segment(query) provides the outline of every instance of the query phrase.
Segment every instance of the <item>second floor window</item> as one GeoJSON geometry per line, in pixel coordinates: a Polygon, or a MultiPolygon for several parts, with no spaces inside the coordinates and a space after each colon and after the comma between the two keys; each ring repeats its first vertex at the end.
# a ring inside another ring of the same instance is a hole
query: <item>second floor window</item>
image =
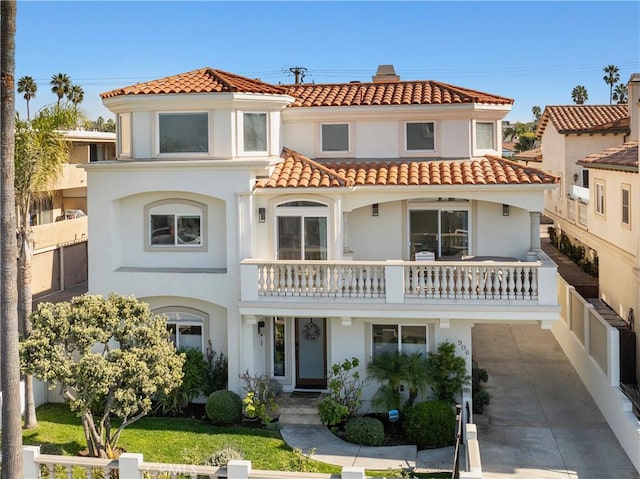
{"type": "Polygon", "coordinates": [[[323,124],[321,128],[322,140],[322,152],[345,152],[349,151],[349,125],[345,123],[346,124],[323,124]]]}
{"type": "Polygon", "coordinates": [[[158,119],[159,143],[159,153],[208,153],[208,113],[160,113],[158,119]]]}
{"type": "Polygon", "coordinates": [[[327,224],[328,208],[325,204],[305,201],[295,201],[282,204],[276,208],[277,220],[277,260],[326,260],[328,251],[327,238],[327,224]]]}
{"type": "Polygon", "coordinates": [[[434,122],[412,122],[410,123],[406,123],[406,149],[411,151],[416,150],[435,150],[434,129],[434,122]]]}
{"type": "Polygon", "coordinates": [[[481,149],[495,149],[494,136],[494,127],[493,123],[489,122],[476,122],[476,148],[481,149]]]}
{"type": "Polygon", "coordinates": [[[243,148],[245,152],[260,152],[267,151],[267,117],[266,113],[244,113],[243,118],[243,148]]]}
{"type": "Polygon", "coordinates": [[[630,224],[630,188],[628,185],[624,185],[621,190],[622,194],[621,196],[622,216],[622,223],[627,226],[630,224]]]}
{"type": "Polygon", "coordinates": [[[145,213],[147,220],[148,230],[147,234],[148,242],[145,246],[146,251],[168,251],[189,250],[206,251],[206,245],[204,234],[206,227],[206,205],[194,201],[181,199],[160,200],[145,207],[145,213]]]}
{"type": "Polygon", "coordinates": [[[595,181],[595,191],[596,195],[595,202],[595,213],[601,215],[605,215],[605,187],[604,182],[600,181],[595,181]]]}

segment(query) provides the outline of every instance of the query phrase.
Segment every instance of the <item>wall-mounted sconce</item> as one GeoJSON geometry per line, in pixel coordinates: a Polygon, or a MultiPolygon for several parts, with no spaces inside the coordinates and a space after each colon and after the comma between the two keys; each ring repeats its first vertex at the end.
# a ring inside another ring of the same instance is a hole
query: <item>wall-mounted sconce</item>
{"type": "Polygon", "coordinates": [[[258,208],[258,219],[259,223],[265,223],[266,219],[266,209],[262,207],[260,208],[258,208]]]}
{"type": "Polygon", "coordinates": [[[578,181],[579,175],[577,172],[575,174],[574,172],[573,178],[575,184],[578,181]]]}
{"type": "Polygon", "coordinates": [[[262,336],[262,331],[265,326],[265,321],[261,320],[260,322],[259,320],[257,324],[258,328],[258,335],[262,336]]]}
{"type": "Polygon", "coordinates": [[[505,216],[509,216],[510,212],[510,208],[508,204],[503,204],[502,207],[502,215],[505,216]]]}
{"type": "Polygon", "coordinates": [[[372,205],[372,216],[376,217],[379,216],[379,204],[377,203],[372,205]]]}

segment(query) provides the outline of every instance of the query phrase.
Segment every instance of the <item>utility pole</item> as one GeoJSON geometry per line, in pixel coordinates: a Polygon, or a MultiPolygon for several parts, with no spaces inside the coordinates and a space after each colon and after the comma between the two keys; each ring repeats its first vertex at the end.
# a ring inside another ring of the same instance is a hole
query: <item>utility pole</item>
{"type": "Polygon", "coordinates": [[[295,67],[290,67],[289,70],[295,77],[295,83],[296,85],[304,83],[304,79],[306,75],[307,69],[308,68],[297,66],[293,66],[295,67]]]}

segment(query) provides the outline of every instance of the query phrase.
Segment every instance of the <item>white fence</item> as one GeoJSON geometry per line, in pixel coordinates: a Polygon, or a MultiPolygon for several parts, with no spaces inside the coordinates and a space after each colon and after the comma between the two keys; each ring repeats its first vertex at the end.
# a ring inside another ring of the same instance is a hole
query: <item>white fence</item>
{"type": "Polygon", "coordinates": [[[619,334],[617,329],[609,325],[595,309],[577,293],[575,289],[558,276],[558,301],[561,307],[562,321],[554,321],[552,332],[596,403],[618,440],[637,470],[640,472],[640,423],[632,411],[632,404],[619,388],[619,334]]]}

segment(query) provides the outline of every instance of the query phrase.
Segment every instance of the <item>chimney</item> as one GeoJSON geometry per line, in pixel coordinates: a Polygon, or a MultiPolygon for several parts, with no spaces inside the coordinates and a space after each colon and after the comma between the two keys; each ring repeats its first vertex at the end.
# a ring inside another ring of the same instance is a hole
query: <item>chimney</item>
{"type": "Polygon", "coordinates": [[[640,137],[640,73],[635,73],[631,75],[628,85],[628,105],[630,117],[630,138],[628,139],[638,141],[640,137]]]}
{"type": "Polygon", "coordinates": [[[372,81],[377,83],[378,82],[399,82],[400,78],[395,72],[393,65],[379,65],[376,74],[372,77],[372,81]]]}

